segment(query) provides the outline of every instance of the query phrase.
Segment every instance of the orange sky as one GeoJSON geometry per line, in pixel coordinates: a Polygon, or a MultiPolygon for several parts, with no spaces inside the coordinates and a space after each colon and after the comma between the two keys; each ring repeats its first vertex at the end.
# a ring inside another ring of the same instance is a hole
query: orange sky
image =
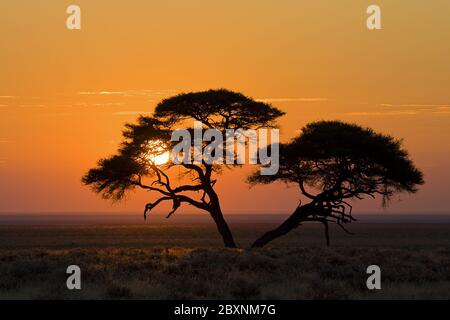
{"type": "MultiPolygon", "coordinates": [[[[141,211],[148,193],[133,193],[125,203],[112,206],[80,184],[81,175],[100,158],[113,153],[117,147],[124,122],[133,122],[139,113],[150,113],[160,99],[179,92],[222,87],[242,92],[252,97],[269,101],[287,113],[280,121],[282,140],[287,139],[298,133],[298,129],[309,121],[324,119],[337,119],[359,123],[403,139],[418,167],[425,172],[426,185],[414,196],[401,196],[401,202],[395,199],[388,210],[394,212],[450,212],[450,170],[448,166],[450,158],[450,2],[446,0],[422,1],[375,1],[382,7],[382,30],[370,31],[366,28],[366,8],[372,1],[221,0],[128,1],[76,0],[82,11],[82,31],[70,31],[65,28],[66,8],[73,1],[1,1],[0,9],[0,212],[78,212],[109,211],[122,212],[141,211]]],[[[298,202],[298,191],[279,185],[250,188],[243,182],[245,171],[238,170],[221,178],[217,186],[225,213],[273,212],[288,213],[298,202]]],[[[358,211],[369,212],[381,211],[380,201],[366,200],[355,205],[358,211]]]]}

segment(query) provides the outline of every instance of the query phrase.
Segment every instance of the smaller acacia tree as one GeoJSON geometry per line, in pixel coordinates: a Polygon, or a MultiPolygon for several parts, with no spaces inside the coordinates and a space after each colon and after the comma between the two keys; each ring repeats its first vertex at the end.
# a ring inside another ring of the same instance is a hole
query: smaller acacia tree
{"type": "Polygon", "coordinates": [[[260,247],[300,226],[303,222],[316,221],[324,224],[326,240],[329,246],[328,222],[336,223],[346,231],[344,224],[356,220],[352,215],[352,207],[348,201],[354,199],[361,199],[365,196],[375,197],[377,194],[382,196],[384,206],[395,193],[401,192],[416,193],[418,185],[424,184],[422,173],[414,165],[407,153],[401,146],[401,141],[387,135],[376,133],[371,129],[337,121],[321,121],[306,125],[299,136],[295,138],[289,143],[280,145],[280,167],[277,175],[269,176],[263,176],[256,172],[247,179],[252,184],[262,183],[267,184],[278,180],[298,185],[300,193],[311,201],[303,205],[299,205],[289,218],[278,227],[264,234],[253,243],[252,247],[260,247]]]}

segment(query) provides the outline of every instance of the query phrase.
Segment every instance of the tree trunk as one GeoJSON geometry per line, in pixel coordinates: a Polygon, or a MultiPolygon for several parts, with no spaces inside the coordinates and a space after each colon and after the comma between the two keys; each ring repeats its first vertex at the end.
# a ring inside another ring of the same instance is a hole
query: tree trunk
{"type": "Polygon", "coordinates": [[[314,209],[313,205],[311,203],[303,206],[298,207],[280,226],[266,233],[255,241],[252,245],[252,248],[261,247],[265,246],[268,243],[286,234],[292,230],[298,227],[303,220],[313,213],[314,209]]]}
{"type": "Polygon", "coordinates": [[[223,239],[225,247],[231,248],[235,248],[237,247],[234,241],[233,236],[229,227],[224,218],[221,210],[219,201],[217,195],[214,193],[210,195],[211,203],[211,207],[210,214],[215,222],[219,232],[223,239]]]}
{"type": "Polygon", "coordinates": [[[210,212],[212,217],[216,224],[219,232],[223,239],[225,247],[231,248],[235,248],[237,247],[235,243],[230,229],[224,218],[220,208],[215,208],[210,212]]]}

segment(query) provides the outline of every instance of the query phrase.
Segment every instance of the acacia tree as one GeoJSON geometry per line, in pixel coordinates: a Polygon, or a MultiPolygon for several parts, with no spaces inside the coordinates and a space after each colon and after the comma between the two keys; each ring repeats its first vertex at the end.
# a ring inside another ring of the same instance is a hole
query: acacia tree
{"type": "Polygon", "coordinates": [[[171,142],[171,134],[174,129],[182,127],[192,129],[193,120],[199,121],[208,128],[217,129],[224,133],[226,129],[247,129],[263,127],[274,127],[274,121],[285,113],[266,103],[256,101],[239,93],[222,89],[182,94],[161,101],[156,107],[153,117],[140,117],[137,124],[127,124],[123,133],[124,139],[116,155],[100,160],[95,168],[89,170],[82,179],[83,183],[92,187],[95,192],[100,193],[105,199],[119,200],[123,199],[128,191],[138,188],[146,190],[158,196],[156,200],[145,205],[144,216],[161,203],[169,200],[172,204],[172,209],[166,217],[170,217],[184,202],[209,213],[216,225],[226,247],[236,247],[232,234],[224,218],[220,204],[219,197],[214,188],[221,167],[204,162],[175,164],[170,160],[166,163],[158,163],[155,159],[172,149],[175,142],[171,142]],[[171,179],[174,173],[182,175],[189,182],[185,184],[175,185],[171,179]]]}
{"type": "Polygon", "coordinates": [[[362,199],[366,196],[373,197],[380,194],[384,206],[394,194],[400,192],[416,193],[418,185],[424,184],[422,173],[415,167],[406,150],[402,148],[401,141],[390,136],[377,133],[371,129],[337,121],[321,121],[306,125],[300,134],[289,143],[280,145],[280,165],[278,174],[271,176],[264,176],[256,172],[248,178],[250,184],[271,183],[278,180],[297,185],[301,194],[310,201],[306,204],[298,206],[292,214],[278,227],[264,234],[253,243],[252,247],[260,247],[300,226],[303,222],[314,221],[324,223],[327,245],[329,245],[328,223],[336,223],[346,231],[344,224],[356,220],[352,215],[352,207],[348,201],[354,199],[362,199]]]}

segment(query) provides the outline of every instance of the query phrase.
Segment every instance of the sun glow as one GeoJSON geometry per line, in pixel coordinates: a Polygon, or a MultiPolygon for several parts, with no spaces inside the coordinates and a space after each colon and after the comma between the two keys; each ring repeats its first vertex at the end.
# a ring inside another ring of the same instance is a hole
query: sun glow
{"type": "Polygon", "coordinates": [[[170,157],[170,152],[166,150],[163,146],[163,144],[161,141],[157,140],[158,141],[153,141],[149,143],[149,147],[148,158],[151,163],[155,165],[161,165],[165,164],[169,161],[170,157]]]}

